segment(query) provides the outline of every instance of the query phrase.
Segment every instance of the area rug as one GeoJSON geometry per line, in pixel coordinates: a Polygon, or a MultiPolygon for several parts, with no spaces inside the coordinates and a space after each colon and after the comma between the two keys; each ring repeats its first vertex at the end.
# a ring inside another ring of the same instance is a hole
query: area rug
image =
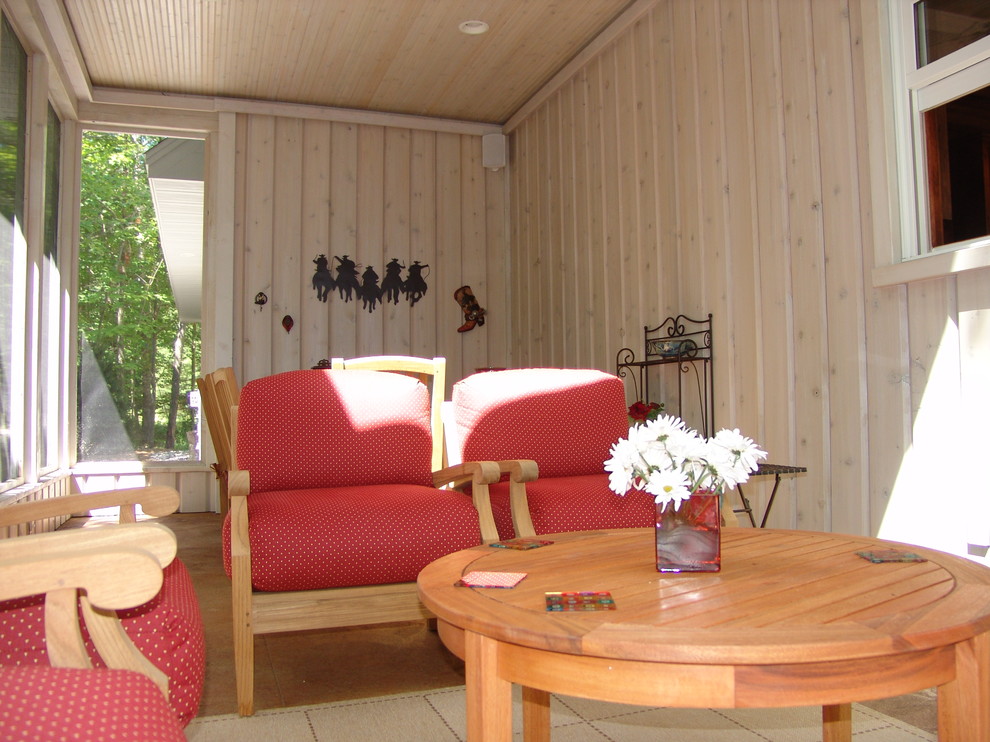
{"type": "MultiPolygon", "coordinates": [[[[366,740],[380,742],[464,742],[466,736],[465,695],[463,687],[452,688],[306,706],[257,711],[251,718],[227,715],[197,718],[185,729],[189,742],[333,742],[366,740]]],[[[607,703],[554,695],[550,704],[553,742],[659,742],[818,742],[822,739],[821,710],[817,707],[777,709],[659,709],[607,703]]],[[[936,740],[935,736],[858,704],[853,704],[853,737],[856,742],[912,742],[916,740],[936,740]]],[[[521,739],[521,714],[517,689],[514,726],[516,739],[521,739]]]]}

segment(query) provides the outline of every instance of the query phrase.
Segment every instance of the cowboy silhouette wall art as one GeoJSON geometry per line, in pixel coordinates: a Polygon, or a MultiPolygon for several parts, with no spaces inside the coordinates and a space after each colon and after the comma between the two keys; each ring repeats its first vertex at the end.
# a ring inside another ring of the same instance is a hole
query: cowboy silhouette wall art
{"type": "Polygon", "coordinates": [[[317,291],[317,298],[325,303],[329,294],[336,287],[329,266],[329,262],[327,258],[324,254],[320,254],[317,258],[312,261],[316,264],[316,270],[312,279],[313,288],[317,291]]]}
{"type": "Polygon", "coordinates": [[[405,293],[406,289],[405,283],[401,276],[401,272],[406,267],[400,264],[397,258],[392,258],[386,266],[385,271],[385,276],[381,285],[383,302],[387,302],[391,301],[395,304],[398,304],[400,296],[405,293]]]}
{"type": "Polygon", "coordinates": [[[336,289],[345,303],[355,299],[362,300],[362,308],[372,313],[380,303],[398,304],[403,295],[413,305],[423,297],[428,289],[426,278],[429,274],[429,265],[416,260],[409,266],[405,277],[401,274],[407,268],[394,256],[385,266],[385,275],[379,286],[379,275],[372,265],[363,268],[346,254],[328,259],[325,254],[320,254],[312,260],[316,268],[311,282],[319,301],[327,302],[330,294],[336,289]]]}

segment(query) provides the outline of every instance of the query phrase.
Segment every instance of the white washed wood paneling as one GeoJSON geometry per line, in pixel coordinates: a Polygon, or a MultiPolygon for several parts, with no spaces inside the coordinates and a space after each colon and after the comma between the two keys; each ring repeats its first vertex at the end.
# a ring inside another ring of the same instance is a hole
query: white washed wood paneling
{"type": "Polygon", "coordinates": [[[283,116],[240,114],[237,119],[235,246],[235,368],[243,381],[282,371],[313,366],[322,359],[386,353],[447,357],[449,384],[480,367],[507,365],[509,348],[505,266],[505,171],[490,172],[481,165],[481,136],[372,125],[297,119],[283,116]],[[356,295],[346,302],[336,289],[325,303],[318,300],[311,283],[317,255],[349,257],[358,263],[360,272],[373,266],[380,286],[387,262],[396,257],[406,268],[417,259],[423,266],[429,291],[414,306],[406,299],[368,309],[356,295]],[[464,318],[452,295],[462,284],[470,284],[482,305],[491,312],[487,324],[465,333],[456,332],[464,318]],[[264,307],[253,303],[259,291],[269,296],[264,307]],[[287,314],[294,320],[291,332],[284,331],[282,321],[287,314]]]}
{"type": "Polygon", "coordinates": [[[647,0],[581,0],[579,6],[571,0],[279,0],[275,2],[244,2],[240,0],[91,0],[71,2],[37,0],[39,11],[61,33],[55,36],[67,51],[78,45],[81,60],[69,66],[79,90],[88,85],[113,89],[286,102],[476,121],[503,122],[615,18],[647,0]],[[460,22],[478,18],[490,24],[490,34],[469,37],[457,31],[460,22]],[[62,41],[71,28],[73,44],[62,41]]]}
{"type": "MultiPolygon", "coordinates": [[[[979,380],[990,377],[989,271],[889,288],[871,288],[872,256],[894,252],[874,243],[894,240],[889,225],[881,87],[877,79],[881,65],[879,4],[831,0],[659,0],[650,12],[588,62],[527,115],[511,122],[511,273],[518,278],[513,298],[513,347],[520,365],[614,367],[616,351],[626,344],[642,354],[642,327],[675,313],[715,316],[716,427],[738,427],[767,447],[771,461],[808,466],[807,475],[784,480],[770,525],[888,535],[979,555],[971,544],[990,540],[990,495],[982,485],[968,498],[947,492],[973,490],[946,459],[950,451],[972,451],[979,424],[959,421],[988,419],[990,401],[979,380]],[[936,488],[947,503],[976,512],[975,525],[947,529],[936,539],[925,534],[926,516],[917,510],[936,488]],[[562,275],[578,300],[554,301],[562,275]],[[566,272],[544,264],[553,255],[568,256],[566,272]]],[[[748,492],[761,508],[769,492],[768,480],[754,480],[748,492]]]]}

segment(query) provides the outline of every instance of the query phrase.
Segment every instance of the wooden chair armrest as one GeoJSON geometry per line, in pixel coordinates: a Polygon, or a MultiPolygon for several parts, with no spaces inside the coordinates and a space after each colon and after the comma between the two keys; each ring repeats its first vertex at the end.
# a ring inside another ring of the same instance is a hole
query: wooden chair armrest
{"type": "Polygon", "coordinates": [[[178,509],[180,502],[179,491],[167,486],[150,486],[62,496],[29,502],[17,503],[0,509],[0,527],[14,526],[54,517],[83,513],[89,510],[120,506],[120,523],[135,523],[136,506],[140,505],[145,514],[155,517],[159,517],[173,513],[178,509]]]}
{"type": "Polygon", "coordinates": [[[488,461],[483,462],[468,462],[446,467],[433,473],[434,486],[438,488],[448,486],[458,488],[467,484],[477,485],[498,482],[501,473],[497,463],[488,461]]]}
{"type": "Polygon", "coordinates": [[[146,526],[162,528],[174,540],[174,535],[166,528],[157,524],[122,524],[109,540],[97,532],[112,529],[78,530],[40,534],[4,540],[0,546],[0,601],[70,588],[84,590],[95,607],[110,610],[133,608],[150,600],[160,591],[162,583],[162,567],[158,555],[143,546],[148,541],[161,541],[164,534],[149,534],[146,526]]]}
{"type": "Polygon", "coordinates": [[[54,667],[89,668],[91,664],[82,636],[78,615],[80,605],[93,643],[107,666],[140,671],[153,680],[168,698],[168,677],[154,666],[134,645],[123,629],[115,611],[132,608],[146,603],[158,594],[163,582],[162,567],[174,558],[176,545],[174,533],[159,523],[139,523],[31,535],[0,541],[0,599],[4,600],[45,593],[44,621],[46,646],[50,664],[54,667]]]}
{"type": "Polygon", "coordinates": [[[497,482],[502,474],[496,462],[484,461],[486,462],[467,462],[447,467],[434,473],[434,486],[439,487],[450,487],[458,489],[468,484],[472,487],[471,495],[473,504],[478,514],[481,539],[483,543],[490,543],[499,539],[490,503],[489,484],[497,482]]]}
{"type": "Polygon", "coordinates": [[[508,473],[510,482],[523,483],[538,480],[539,472],[537,463],[533,460],[506,460],[497,462],[502,473],[508,473]]]}
{"type": "Polygon", "coordinates": [[[227,472],[228,480],[228,493],[231,498],[237,496],[241,497],[249,495],[250,491],[250,474],[248,470],[233,469],[227,472]]]}
{"type": "Polygon", "coordinates": [[[516,536],[523,538],[534,538],[536,534],[529,510],[526,483],[537,480],[539,472],[537,463],[532,460],[511,460],[499,462],[501,471],[509,474],[509,491],[511,515],[516,536]]]}
{"type": "Polygon", "coordinates": [[[109,524],[99,527],[67,530],[5,539],[0,539],[0,560],[12,559],[29,554],[33,557],[46,557],[60,554],[66,551],[94,551],[136,548],[152,554],[162,570],[174,560],[177,550],[176,537],[170,529],[160,523],[144,522],[136,524],[109,524]]]}

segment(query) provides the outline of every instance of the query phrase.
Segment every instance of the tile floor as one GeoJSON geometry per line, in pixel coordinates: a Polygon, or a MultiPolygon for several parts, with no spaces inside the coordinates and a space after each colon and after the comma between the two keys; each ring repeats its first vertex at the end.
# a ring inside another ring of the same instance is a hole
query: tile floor
{"type": "MultiPolygon", "coordinates": [[[[360,629],[338,629],[256,637],[255,678],[255,709],[272,709],[447,688],[463,684],[463,664],[443,647],[436,634],[427,630],[424,623],[403,623],[360,629]]],[[[207,655],[206,681],[200,709],[200,717],[236,713],[232,643],[230,639],[230,591],[221,556],[221,515],[206,513],[176,514],[159,520],[176,532],[180,556],[192,575],[205,624],[207,655]]],[[[862,704],[930,733],[937,732],[935,691],[927,691],[862,704]]],[[[74,518],[65,527],[84,527],[90,519],[74,518]]]]}

